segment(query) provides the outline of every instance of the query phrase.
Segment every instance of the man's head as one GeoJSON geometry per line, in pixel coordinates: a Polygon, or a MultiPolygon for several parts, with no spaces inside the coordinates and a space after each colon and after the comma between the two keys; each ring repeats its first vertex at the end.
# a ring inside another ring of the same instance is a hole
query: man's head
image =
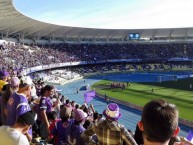
{"type": "Polygon", "coordinates": [[[15,91],[17,91],[19,89],[20,81],[18,77],[12,77],[10,81],[11,83],[11,88],[15,91]]]}
{"type": "Polygon", "coordinates": [[[54,86],[50,85],[46,85],[43,89],[42,87],[42,91],[41,94],[46,97],[52,97],[54,94],[54,88],[55,90],[54,86]]]}
{"type": "Polygon", "coordinates": [[[16,121],[15,125],[21,128],[22,129],[22,133],[24,133],[25,134],[30,128],[34,123],[35,121],[35,114],[31,111],[27,111],[29,112],[26,112],[19,116],[16,121]]]}
{"type": "Polygon", "coordinates": [[[146,141],[151,142],[155,142],[164,143],[168,142],[171,137],[177,135],[179,131],[178,124],[178,111],[175,105],[173,104],[171,104],[163,100],[154,100],[149,102],[144,106],[143,110],[141,122],[138,123],[140,130],[144,131],[143,132],[144,138],[144,142],[146,141]]]}
{"type": "Polygon", "coordinates": [[[57,119],[57,115],[58,115],[56,111],[52,111],[48,113],[47,112],[47,116],[48,120],[53,121],[57,119]]]}
{"type": "Polygon", "coordinates": [[[25,76],[21,78],[19,86],[19,91],[17,92],[25,94],[27,98],[30,98],[31,96],[31,90],[33,86],[34,88],[33,84],[34,85],[32,80],[29,76],[25,76]]]}
{"type": "Polygon", "coordinates": [[[70,107],[63,106],[60,110],[60,117],[63,121],[63,122],[70,118],[72,110],[72,108],[70,107]]]}
{"type": "Polygon", "coordinates": [[[74,114],[74,119],[79,123],[81,123],[85,121],[87,116],[87,115],[83,110],[79,109],[77,109],[76,111],[75,109],[73,116],[74,114]]]}

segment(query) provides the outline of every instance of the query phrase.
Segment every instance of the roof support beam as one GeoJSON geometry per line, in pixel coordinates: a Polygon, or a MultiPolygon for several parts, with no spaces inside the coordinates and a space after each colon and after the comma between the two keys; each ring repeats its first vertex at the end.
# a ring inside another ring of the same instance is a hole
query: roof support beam
{"type": "Polygon", "coordinates": [[[153,41],[155,37],[157,32],[159,31],[156,29],[155,29],[152,34],[152,39],[153,41]]]}
{"type": "Polygon", "coordinates": [[[6,36],[7,39],[8,37],[9,29],[7,29],[6,36]]]}
{"type": "Polygon", "coordinates": [[[47,32],[43,34],[45,36],[61,28],[60,26],[56,28],[47,32]]]}
{"type": "Polygon", "coordinates": [[[11,35],[18,32],[26,29],[27,28],[29,28],[33,26],[32,25],[25,27],[21,29],[19,29],[8,34],[11,35]]]}
{"type": "Polygon", "coordinates": [[[173,33],[173,29],[171,29],[169,35],[169,41],[170,41],[172,33],[173,33]]]}
{"type": "Polygon", "coordinates": [[[188,28],[186,28],[186,32],[185,36],[186,34],[185,38],[187,41],[188,37],[188,28]]]}
{"type": "Polygon", "coordinates": [[[24,23],[22,22],[19,23],[10,25],[6,27],[0,29],[1,30],[3,30],[14,26],[24,23]]]}
{"type": "MultiPolygon", "coordinates": [[[[7,21],[11,22],[9,21],[14,21],[15,23],[15,20],[24,20],[24,18],[18,16],[20,15],[16,14],[15,13],[14,17],[4,16],[0,15],[0,20],[4,20],[0,23],[7,23],[7,21]]],[[[13,16],[12,14],[11,16],[13,16]]]]}
{"type": "Polygon", "coordinates": [[[63,34],[63,36],[67,36],[67,34],[69,34],[72,30],[73,32],[73,28],[68,28],[67,30],[66,28],[63,34]]]}
{"type": "Polygon", "coordinates": [[[48,25],[46,26],[44,26],[38,29],[36,29],[36,30],[31,32],[24,36],[28,36],[33,34],[45,28],[46,27],[48,27],[48,25]]]}

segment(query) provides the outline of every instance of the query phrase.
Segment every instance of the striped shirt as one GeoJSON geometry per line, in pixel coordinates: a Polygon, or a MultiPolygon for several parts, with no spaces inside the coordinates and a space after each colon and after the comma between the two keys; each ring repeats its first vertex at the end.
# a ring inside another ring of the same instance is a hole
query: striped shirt
{"type": "Polygon", "coordinates": [[[123,141],[128,145],[137,145],[137,144],[132,136],[125,127],[117,122],[117,121],[104,120],[96,124],[92,127],[84,131],[81,136],[83,140],[87,143],[91,142],[90,137],[95,134],[97,134],[96,135],[98,139],[98,145],[120,145],[124,142],[123,141]]]}

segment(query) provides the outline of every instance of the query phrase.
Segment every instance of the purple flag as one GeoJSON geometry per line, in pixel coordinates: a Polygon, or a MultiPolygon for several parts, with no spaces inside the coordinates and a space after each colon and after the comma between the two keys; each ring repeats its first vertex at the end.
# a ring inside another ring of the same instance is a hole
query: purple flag
{"type": "Polygon", "coordinates": [[[188,133],[187,140],[189,140],[192,144],[193,142],[193,133],[190,129],[189,135],[188,133]]]}
{"type": "Polygon", "coordinates": [[[88,103],[95,97],[96,93],[95,91],[91,91],[84,93],[85,104],[86,103],[88,103]]]}

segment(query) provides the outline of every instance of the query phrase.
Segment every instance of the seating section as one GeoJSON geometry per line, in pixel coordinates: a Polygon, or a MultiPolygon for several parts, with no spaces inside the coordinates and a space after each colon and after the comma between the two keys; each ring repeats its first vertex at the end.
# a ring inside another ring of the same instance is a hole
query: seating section
{"type": "MultiPolygon", "coordinates": [[[[24,67],[22,68],[27,68],[35,66],[65,62],[74,62],[78,61],[95,62],[104,62],[108,60],[113,60],[128,59],[132,61],[139,59],[142,61],[158,61],[177,60],[179,61],[184,60],[188,60],[193,59],[193,44],[68,44],[64,43],[64,44],[37,45],[29,46],[18,44],[12,45],[14,44],[2,44],[0,47],[1,51],[0,60],[0,65],[7,67],[14,67],[18,69],[24,67]]],[[[142,68],[147,69],[151,69],[144,65],[142,68]]]]}
{"type": "MultiPolygon", "coordinates": [[[[40,73],[38,72],[31,74],[34,83],[29,84],[28,80],[29,76],[23,76],[22,85],[19,86],[19,82],[15,87],[14,81],[11,81],[12,85],[7,85],[7,87],[19,88],[18,92],[25,93],[29,96],[30,101],[27,103],[27,98],[25,103],[21,103],[21,105],[27,104],[38,116],[35,124],[32,126],[33,130],[33,135],[32,142],[37,143],[42,142],[35,140],[40,137],[50,143],[55,143],[59,140],[61,144],[69,142],[69,144],[73,144],[69,138],[68,141],[64,142],[63,138],[71,137],[72,125],[80,125],[83,130],[87,129],[98,122],[103,120],[101,113],[107,108],[107,104],[114,102],[117,102],[121,111],[124,115],[122,119],[120,119],[120,123],[125,125],[130,132],[135,132],[136,123],[140,120],[141,111],[133,109],[136,108],[142,110],[140,106],[132,105],[136,107],[130,108],[126,106],[130,102],[121,102],[105,94],[100,98],[96,97],[92,102],[88,108],[88,99],[92,100],[95,95],[95,89],[91,91],[91,85],[97,82],[104,77],[103,72],[116,72],[139,71],[176,70],[192,70],[193,48],[191,44],[111,44],[66,44],[36,45],[29,46],[18,44],[8,44],[10,43],[0,45],[0,54],[1,78],[4,85],[11,82],[7,79],[10,77],[16,76],[20,77],[19,73],[24,69],[41,65],[49,65],[59,63],[85,61],[90,64],[85,65],[71,66],[65,70],[45,70],[40,73]],[[56,133],[58,128],[55,124],[59,122],[63,125],[58,129],[69,130],[64,133],[71,133],[69,134],[56,133]],[[81,79],[88,74],[99,74],[94,78],[81,79]],[[58,85],[57,88],[46,84],[58,85]],[[63,109],[68,109],[68,111],[61,113],[63,109]],[[90,96],[86,96],[84,92],[89,93],[90,96]],[[70,85],[60,86],[66,83],[70,85]],[[75,115],[78,111],[80,115],[75,115]],[[98,114],[95,119],[94,114],[98,114]],[[90,127],[86,122],[86,121],[90,123],[90,127]],[[45,103],[46,99],[50,102],[45,103]],[[74,115],[70,116],[72,112],[74,115]],[[25,83],[28,87],[24,86],[25,83]],[[80,116],[82,111],[82,117],[80,116]]],[[[123,90],[131,85],[127,80],[127,87],[125,82],[113,83],[112,82],[111,87],[121,88],[123,90]]],[[[109,109],[110,115],[117,114],[117,110],[113,111],[109,109]]],[[[163,76],[157,81],[161,82],[165,78],[167,80],[168,76],[163,76]]],[[[129,78],[127,73],[122,73],[126,75],[120,77],[123,79],[129,78]]],[[[108,77],[110,78],[114,77],[116,82],[121,78],[116,78],[113,74],[108,77]]],[[[82,141],[79,133],[75,141],[82,141]]],[[[181,135],[183,136],[187,135],[187,132],[182,131],[181,135]]],[[[10,104],[11,109],[15,109],[14,105],[10,104]]],[[[5,87],[3,88],[7,91],[12,90],[5,87]]],[[[10,99],[9,103],[15,102],[10,99]]],[[[10,94],[2,92],[3,95],[10,94]]],[[[175,76],[169,76],[170,77],[175,78],[175,76]]],[[[5,118],[2,117],[0,121],[5,118]]],[[[0,103],[3,104],[3,100],[0,103]]]]}

